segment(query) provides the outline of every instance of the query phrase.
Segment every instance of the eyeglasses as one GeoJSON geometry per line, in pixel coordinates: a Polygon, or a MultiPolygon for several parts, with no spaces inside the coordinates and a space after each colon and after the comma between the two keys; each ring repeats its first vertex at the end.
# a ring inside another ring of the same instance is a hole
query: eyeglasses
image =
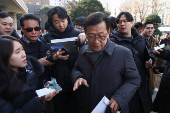
{"type": "Polygon", "coordinates": [[[107,32],[105,35],[96,36],[92,35],[94,36],[86,36],[90,42],[92,42],[96,40],[96,38],[100,41],[104,41],[107,36],[107,32]]]}
{"type": "Polygon", "coordinates": [[[41,27],[35,27],[35,28],[24,28],[24,30],[26,30],[28,32],[32,32],[33,30],[34,29],[36,31],[40,31],[41,29],[41,27]]]}

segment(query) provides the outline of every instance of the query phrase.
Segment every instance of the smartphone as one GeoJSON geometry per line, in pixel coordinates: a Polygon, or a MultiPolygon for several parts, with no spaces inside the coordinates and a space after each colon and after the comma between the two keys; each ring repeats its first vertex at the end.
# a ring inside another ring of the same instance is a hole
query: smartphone
{"type": "Polygon", "coordinates": [[[65,51],[62,55],[64,56],[69,54],[68,50],[66,48],[62,47],[61,50],[61,51],[65,51]]]}

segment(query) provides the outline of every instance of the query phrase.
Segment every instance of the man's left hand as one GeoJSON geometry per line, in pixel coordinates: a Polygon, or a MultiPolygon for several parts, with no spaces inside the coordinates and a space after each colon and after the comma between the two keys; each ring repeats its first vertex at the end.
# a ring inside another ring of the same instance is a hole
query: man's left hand
{"type": "Polygon", "coordinates": [[[110,102],[109,102],[111,110],[112,113],[117,113],[117,111],[118,111],[120,107],[117,101],[112,98],[111,98],[110,102]]]}
{"type": "Polygon", "coordinates": [[[147,69],[152,67],[152,59],[148,59],[150,60],[146,61],[145,66],[146,70],[147,69]]]}

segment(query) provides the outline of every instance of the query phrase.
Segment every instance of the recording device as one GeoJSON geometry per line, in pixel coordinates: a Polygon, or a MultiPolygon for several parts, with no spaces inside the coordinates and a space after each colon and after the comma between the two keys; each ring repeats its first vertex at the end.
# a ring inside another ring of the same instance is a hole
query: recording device
{"type": "Polygon", "coordinates": [[[66,51],[62,54],[60,54],[64,56],[69,54],[68,50],[66,48],[62,47],[61,50],[62,51],[66,51]]]}
{"type": "Polygon", "coordinates": [[[160,45],[149,49],[148,52],[149,54],[153,53],[154,50],[158,50],[164,48],[165,46],[165,44],[162,44],[160,45]]]}

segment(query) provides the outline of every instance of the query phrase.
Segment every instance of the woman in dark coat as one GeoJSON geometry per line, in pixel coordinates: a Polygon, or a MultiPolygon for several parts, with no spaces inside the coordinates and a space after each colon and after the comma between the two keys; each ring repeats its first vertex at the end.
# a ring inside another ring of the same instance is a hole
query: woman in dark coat
{"type": "Polygon", "coordinates": [[[36,95],[35,90],[38,89],[38,78],[42,73],[44,69],[43,68],[43,67],[35,58],[31,57],[26,57],[23,44],[17,39],[10,36],[0,36],[0,46],[1,44],[0,53],[0,113],[38,113],[43,111],[46,107],[45,103],[46,101],[50,101],[58,92],[55,91],[45,96],[40,98],[36,95]]]}

